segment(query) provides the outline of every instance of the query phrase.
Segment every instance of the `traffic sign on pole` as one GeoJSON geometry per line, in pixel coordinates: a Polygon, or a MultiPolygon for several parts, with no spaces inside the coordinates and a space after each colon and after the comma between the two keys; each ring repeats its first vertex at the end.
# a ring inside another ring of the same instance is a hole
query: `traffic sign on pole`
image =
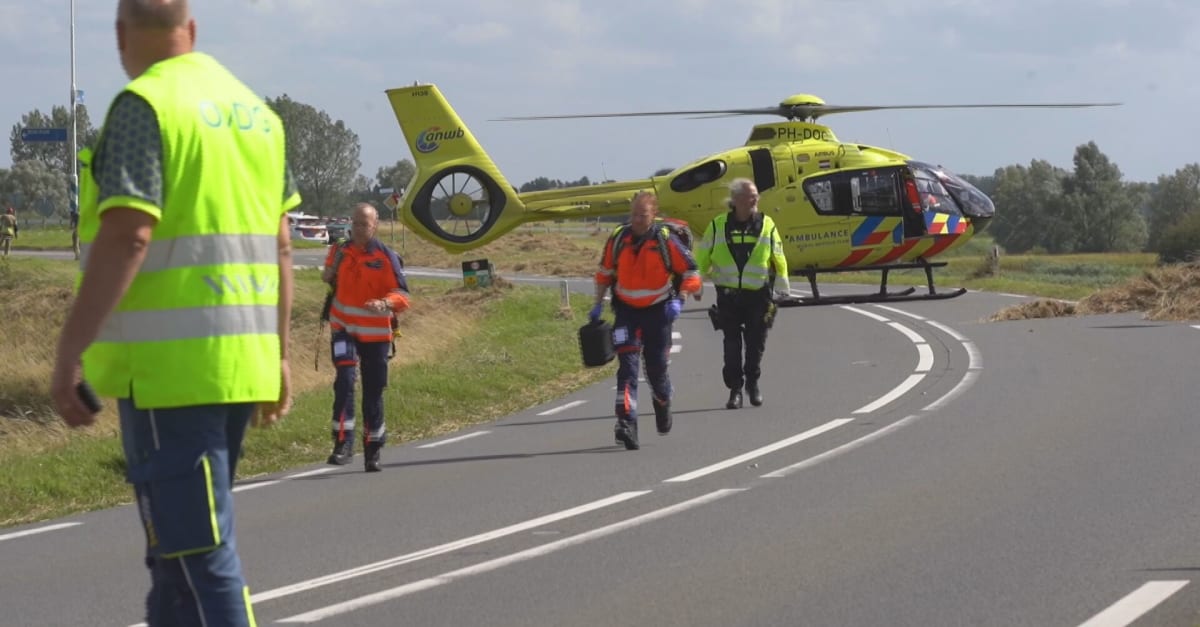
{"type": "Polygon", "coordinates": [[[67,128],[27,128],[22,128],[21,135],[22,142],[67,142],[67,128]]]}

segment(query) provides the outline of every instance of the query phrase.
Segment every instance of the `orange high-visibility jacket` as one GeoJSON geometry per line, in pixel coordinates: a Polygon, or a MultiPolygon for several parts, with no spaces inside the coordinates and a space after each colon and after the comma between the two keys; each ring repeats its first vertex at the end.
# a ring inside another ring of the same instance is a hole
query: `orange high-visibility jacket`
{"type": "Polygon", "coordinates": [[[373,240],[364,248],[350,241],[330,246],[325,263],[326,268],[336,266],[335,289],[329,317],[333,331],[345,330],[358,340],[365,342],[386,342],[392,339],[391,320],[393,313],[404,311],[409,307],[408,290],[401,261],[393,251],[377,240],[373,240]],[[390,311],[378,312],[366,306],[367,301],[384,298],[389,304],[390,311]],[[335,262],[339,250],[342,257],[335,262]]]}
{"type": "Polygon", "coordinates": [[[599,268],[594,277],[598,285],[613,287],[613,296],[631,307],[644,308],[663,301],[669,297],[672,287],[672,272],[682,277],[679,291],[693,293],[700,290],[701,284],[696,264],[690,253],[674,235],[660,239],[658,233],[659,225],[654,225],[651,232],[642,238],[636,237],[628,227],[619,229],[606,242],[599,268]],[[624,239],[618,258],[613,260],[613,248],[619,237],[624,239]],[[658,250],[658,246],[666,244],[668,254],[664,255],[658,250]],[[670,269],[663,264],[666,258],[670,258],[670,269]]]}

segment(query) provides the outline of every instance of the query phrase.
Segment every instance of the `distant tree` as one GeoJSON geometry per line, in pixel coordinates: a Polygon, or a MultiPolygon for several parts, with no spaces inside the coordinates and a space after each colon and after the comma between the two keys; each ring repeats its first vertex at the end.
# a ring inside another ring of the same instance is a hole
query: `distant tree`
{"type": "Polygon", "coordinates": [[[550,179],[546,177],[538,177],[519,186],[518,191],[522,193],[547,190],[562,187],[561,181],[550,179]]]}
{"type": "Polygon", "coordinates": [[[1077,147],[1074,158],[1075,170],[1063,183],[1064,199],[1064,219],[1071,223],[1077,234],[1077,251],[1084,252],[1134,251],[1142,250],[1146,242],[1146,224],[1138,211],[1141,201],[1133,189],[1122,183],[1120,169],[1098,147],[1094,141],[1077,147]]]}
{"type": "Polygon", "coordinates": [[[415,175],[415,165],[411,160],[404,158],[389,166],[380,167],[376,174],[375,183],[381,188],[391,188],[398,192],[406,190],[415,175]]]}
{"type": "Polygon", "coordinates": [[[294,100],[285,94],[275,99],[266,98],[266,102],[281,118],[287,133],[287,156],[303,200],[302,207],[306,212],[324,215],[341,212],[349,201],[361,163],[360,156],[361,149],[358,137],[342,120],[332,120],[328,114],[311,106],[294,100]]]}
{"type": "MultiPolygon", "coordinates": [[[[67,106],[53,106],[49,116],[36,109],[22,116],[21,122],[13,126],[10,135],[10,156],[13,163],[35,159],[48,166],[53,170],[66,174],[70,173],[71,160],[69,142],[24,142],[21,138],[22,128],[67,128],[69,137],[71,125],[71,117],[67,106]]],[[[100,131],[92,126],[86,106],[79,105],[76,133],[77,145],[81,147],[94,145],[100,131]]]]}
{"type": "Polygon", "coordinates": [[[1200,209],[1200,164],[1193,163],[1176,170],[1174,174],[1158,176],[1157,184],[1151,193],[1147,211],[1148,231],[1148,249],[1157,252],[1162,236],[1169,228],[1178,223],[1186,216],[1200,209]]]}
{"type": "Polygon", "coordinates": [[[1067,175],[1066,171],[1043,160],[1033,160],[1029,166],[1012,165],[997,169],[993,177],[996,184],[991,196],[996,206],[996,216],[989,230],[997,242],[1011,253],[1022,253],[1038,247],[1057,252],[1074,247],[1068,231],[1059,221],[1060,202],[1063,182],[1067,175]]]}
{"type": "Polygon", "coordinates": [[[29,159],[15,163],[0,181],[0,189],[4,191],[1,201],[12,206],[19,212],[28,214],[34,212],[44,201],[55,208],[55,213],[64,217],[69,209],[69,197],[64,175],[38,159],[29,159]]]}
{"type": "Polygon", "coordinates": [[[1156,251],[1160,262],[1167,263],[1190,261],[1196,261],[1200,250],[1200,210],[1195,210],[1183,216],[1161,233],[1156,243],[1156,251]]]}

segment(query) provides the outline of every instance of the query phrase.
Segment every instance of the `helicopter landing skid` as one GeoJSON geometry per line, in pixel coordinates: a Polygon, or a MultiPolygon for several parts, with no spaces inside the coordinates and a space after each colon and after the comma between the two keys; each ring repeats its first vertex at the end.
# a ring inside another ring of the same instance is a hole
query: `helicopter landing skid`
{"type": "Polygon", "coordinates": [[[802,306],[883,302],[891,302],[950,299],[967,293],[965,287],[946,292],[936,292],[932,274],[933,268],[945,266],[947,262],[930,263],[922,260],[910,263],[875,265],[817,270],[811,269],[800,270],[794,273],[808,278],[811,290],[811,296],[794,296],[776,299],[777,306],[802,306]],[[880,288],[878,292],[828,296],[822,296],[817,286],[816,275],[820,273],[827,273],[881,270],[880,288]],[[900,291],[890,293],[887,289],[888,271],[896,269],[918,269],[923,269],[926,274],[928,293],[916,293],[916,287],[909,287],[900,291]]]}

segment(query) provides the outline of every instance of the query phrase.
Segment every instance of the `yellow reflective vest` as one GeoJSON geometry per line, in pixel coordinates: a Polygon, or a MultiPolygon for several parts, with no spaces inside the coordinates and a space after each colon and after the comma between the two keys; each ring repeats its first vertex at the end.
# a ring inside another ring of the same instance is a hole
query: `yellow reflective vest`
{"type": "MultiPolygon", "coordinates": [[[[100,215],[110,207],[132,207],[158,217],[143,265],[98,337],[83,355],[83,374],[101,396],[131,399],[141,409],[278,400],[280,391],[280,354],[277,311],[279,276],[277,236],[284,213],[301,202],[298,193],[284,199],[286,167],[284,129],[278,116],[251,90],[207,54],[193,52],[160,61],[124,88],[143,97],[157,114],[163,149],[163,207],[156,207],[142,199],[122,196],[107,197],[100,202],[87,151],[80,184],[80,240],[85,250],[98,232],[100,215]]],[[[84,277],[91,262],[86,252],[80,255],[84,277]]],[[[102,135],[120,130],[102,129],[102,135]]]]}
{"type": "Polygon", "coordinates": [[[712,281],[715,286],[751,290],[758,290],[769,284],[772,265],[776,275],[784,280],[783,285],[787,285],[788,270],[787,261],[782,248],[782,242],[772,218],[761,214],[762,230],[756,235],[733,234],[736,243],[745,243],[740,238],[752,238],[755,245],[745,266],[739,271],[726,238],[726,225],[731,213],[727,212],[716,216],[695,248],[695,257],[700,274],[712,281]]]}

